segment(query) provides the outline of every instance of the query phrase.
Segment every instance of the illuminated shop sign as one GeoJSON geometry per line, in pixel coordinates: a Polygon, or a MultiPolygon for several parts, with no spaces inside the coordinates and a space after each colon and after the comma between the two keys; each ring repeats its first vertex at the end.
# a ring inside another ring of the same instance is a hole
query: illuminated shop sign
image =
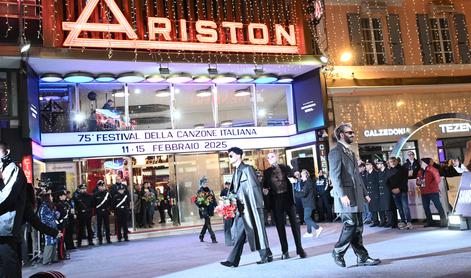
{"type": "Polygon", "coordinates": [[[180,51],[184,50],[201,51],[264,53],[278,53],[297,54],[299,50],[296,38],[295,26],[290,24],[286,27],[279,24],[268,25],[261,23],[251,23],[245,26],[240,22],[230,22],[224,21],[219,23],[209,20],[199,20],[191,23],[184,19],[178,20],[178,27],[169,18],[159,17],[147,17],[149,40],[140,39],[117,5],[114,0],[108,0],[104,1],[116,19],[117,24],[101,23],[88,23],[89,19],[100,0],[89,0],[76,22],[62,22],[62,28],[70,32],[62,45],[68,47],[84,47],[134,49],[157,50],[173,50],[180,51]],[[127,34],[128,40],[116,39],[78,38],[83,31],[111,33],[119,32],[127,34]],[[248,35],[248,42],[239,41],[237,34],[242,28],[248,35]],[[197,32],[188,32],[190,25],[197,32]],[[270,45],[270,37],[275,39],[270,45]],[[177,37],[171,35],[179,33],[177,37]],[[229,43],[221,43],[225,41],[229,43]]]}
{"type": "Polygon", "coordinates": [[[65,158],[78,158],[112,156],[157,154],[206,152],[211,151],[227,151],[230,147],[237,146],[245,149],[278,148],[294,146],[316,142],[315,132],[300,134],[296,134],[296,130],[294,126],[272,127],[232,128],[172,130],[105,132],[74,133],[56,134],[42,134],[43,145],[37,155],[44,159],[65,158]]]}
{"type": "Polygon", "coordinates": [[[451,123],[449,124],[440,124],[439,126],[441,130],[442,133],[453,133],[470,132],[471,130],[471,123],[451,123]]]}
{"type": "Polygon", "coordinates": [[[408,128],[392,128],[388,129],[377,129],[365,130],[364,132],[364,136],[367,137],[375,137],[392,136],[403,135],[410,131],[409,130],[408,128]]]}

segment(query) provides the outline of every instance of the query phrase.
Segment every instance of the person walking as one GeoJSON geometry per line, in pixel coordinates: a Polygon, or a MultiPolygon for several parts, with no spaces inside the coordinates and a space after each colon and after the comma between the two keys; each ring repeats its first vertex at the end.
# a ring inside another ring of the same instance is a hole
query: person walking
{"type": "Polygon", "coordinates": [[[421,197],[422,199],[422,203],[426,216],[426,223],[423,227],[428,227],[433,226],[433,222],[432,215],[430,208],[430,202],[432,201],[435,207],[438,211],[440,216],[440,227],[447,227],[447,221],[445,213],[442,205],[440,201],[440,194],[439,183],[441,182],[441,178],[437,169],[433,165],[433,160],[430,158],[422,158],[420,161],[420,166],[421,168],[418,172],[416,185],[420,188],[421,197]]]}
{"type": "Polygon", "coordinates": [[[296,195],[301,199],[304,210],[304,220],[307,226],[307,232],[302,236],[306,238],[313,237],[312,228],[314,228],[315,230],[316,239],[320,235],[323,229],[316,223],[312,217],[312,213],[315,208],[315,201],[316,189],[312,180],[310,177],[309,173],[306,169],[302,169],[300,176],[300,180],[302,184],[301,189],[296,195]]]}
{"type": "Polygon", "coordinates": [[[237,195],[237,208],[236,215],[234,219],[233,228],[235,244],[226,261],[221,262],[222,265],[228,267],[238,267],[245,242],[248,241],[251,251],[258,250],[261,260],[256,264],[264,264],[273,261],[272,253],[269,247],[268,239],[264,224],[263,207],[263,197],[260,185],[258,181],[257,176],[253,167],[245,164],[242,161],[243,150],[237,147],[233,147],[228,150],[229,160],[232,165],[236,168],[232,178],[230,192],[237,195]]]}
{"type": "Polygon", "coordinates": [[[204,224],[200,233],[199,238],[201,242],[204,242],[204,237],[207,230],[211,237],[212,243],[217,243],[216,237],[211,225],[211,221],[210,219],[214,214],[214,210],[217,205],[217,201],[216,201],[214,193],[208,186],[208,180],[206,176],[202,176],[199,181],[199,185],[200,187],[196,194],[195,204],[197,205],[199,212],[200,219],[204,219],[204,224]]]}
{"type": "Polygon", "coordinates": [[[337,145],[331,150],[328,156],[329,161],[330,175],[333,184],[334,206],[335,212],[340,214],[343,225],[343,228],[338,241],[335,245],[332,255],[335,263],[341,267],[346,267],[344,256],[350,244],[357,257],[357,266],[376,265],[382,262],[378,259],[374,259],[370,257],[366,248],[364,247],[362,238],[363,228],[362,214],[364,210],[365,199],[368,203],[371,200],[367,193],[365,186],[360,175],[355,155],[350,147],[354,140],[355,134],[350,124],[342,124],[335,128],[335,137],[337,141],[337,145]]]}
{"type": "Polygon", "coordinates": [[[278,157],[275,153],[271,152],[267,154],[267,159],[271,166],[271,167],[265,170],[263,176],[263,194],[270,196],[274,218],[282,250],[281,260],[289,258],[288,246],[285,227],[285,220],[287,214],[288,216],[296,247],[296,252],[301,258],[305,258],[306,254],[302,246],[301,241],[300,228],[297,220],[294,196],[293,187],[288,177],[292,177],[290,167],[283,164],[278,164],[278,157]]]}

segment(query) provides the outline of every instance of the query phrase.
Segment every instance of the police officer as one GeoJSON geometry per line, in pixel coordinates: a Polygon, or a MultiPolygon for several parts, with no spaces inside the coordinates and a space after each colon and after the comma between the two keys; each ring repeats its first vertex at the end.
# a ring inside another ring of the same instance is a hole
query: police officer
{"type": "Polygon", "coordinates": [[[129,211],[129,205],[130,203],[128,195],[124,187],[119,187],[116,193],[113,197],[113,206],[115,210],[116,219],[117,225],[117,232],[118,242],[121,242],[124,236],[124,241],[129,241],[128,236],[128,228],[127,223],[129,211]]]}
{"type": "Polygon", "coordinates": [[[78,222],[77,241],[77,247],[81,247],[82,243],[84,228],[87,228],[88,243],[89,247],[94,245],[93,240],[93,231],[91,225],[92,212],[91,212],[93,201],[93,197],[87,193],[87,186],[84,184],[79,185],[77,193],[74,198],[75,203],[78,222]]]}
{"type": "Polygon", "coordinates": [[[372,227],[379,226],[379,220],[378,216],[379,208],[379,191],[378,176],[376,171],[372,163],[368,160],[365,161],[366,172],[364,180],[365,185],[368,195],[372,199],[368,204],[368,208],[371,214],[371,219],[373,223],[369,226],[372,227]]]}
{"type": "Polygon", "coordinates": [[[65,237],[69,231],[67,228],[69,223],[69,219],[72,217],[70,204],[67,200],[67,194],[65,190],[61,190],[55,194],[57,196],[56,209],[58,217],[56,218],[57,229],[61,231],[63,235],[58,242],[58,250],[57,252],[59,259],[64,260],[71,259],[65,247],[65,237]]]}
{"type": "Polygon", "coordinates": [[[103,180],[99,180],[97,183],[97,189],[94,194],[94,206],[96,210],[97,222],[97,233],[100,246],[103,242],[103,236],[102,225],[104,225],[105,234],[107,243],[111,245],[110,233],[109,220],[109,216],[110,212],[109,211],[111,204],[111,198],[110,194],[107,189],[103,180]]]}

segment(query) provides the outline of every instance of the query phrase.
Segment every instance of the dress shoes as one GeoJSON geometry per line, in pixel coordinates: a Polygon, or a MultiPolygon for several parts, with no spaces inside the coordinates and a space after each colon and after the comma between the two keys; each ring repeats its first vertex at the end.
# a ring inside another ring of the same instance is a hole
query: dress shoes
{"type": "Polygon", "coordinates": [[[374,227],[379,226],[379,224],[374,222],[370,225],[370,227],[374,227]]]}
{"type": "Polygon", "coordinates": [[[267,257],[266,257],[257,262],[257,264],[263,264],[268,263],[273,261],[273,257],[271,256],[267,257]]]}
{"type": "Polygon", "coordinates": [[[289,253],[290,252],[286,252],[282,254],[281,259],[282,260],[289,259],[290,258],[289,253]]]}
{"type": "Polygon", "coordinates": [[[219,263],[222,265],[228,267],[237,267],[237,265],[234,265],[232,262],[226,261],[222,262],[219,263]]]}
{"type": "Polygon", "coordinates": [[[332,253],[332,257],[334,258],[334,262],[339,266],[342,267],[346,267],[345,261],[343,256],[339,255],[334,251],[332,253]]]}
{"type": "Polygon", "coordinates": [[[366,257],[361,259],[359,257],[357,260],[357,265],[360,266],[373,266],[377,265],[381,263],[381,260],[379,259],[374,259],[370,257],[366,257]]]}
{"type": "Polygon", "coordinates": [[[299,251],[301,252],[297,252],[297,253],[300,257],[301,258],[306,258],[307,256],[304,250],[299,251]]]}

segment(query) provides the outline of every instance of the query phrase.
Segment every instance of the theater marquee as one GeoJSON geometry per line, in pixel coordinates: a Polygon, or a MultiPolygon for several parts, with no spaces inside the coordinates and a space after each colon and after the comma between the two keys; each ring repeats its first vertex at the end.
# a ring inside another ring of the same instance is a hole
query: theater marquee
{"type": "Polygon", "coordinates": [[[89,19],[100,0],[89,0],[76,22],[63,22],[62,26],[64,30],[70,31],[63,44],[67,47],[82,47],[130,49],[190,51],[204,51],[262,53],[299,54],[298,43],[296,39],[295,26],[291,24],[286,27],[279,24],[268,25],[261,23],[252,23],[245,25],[240,22],[230,22],[224,21],[219,23],[209,20],[199,20],[195,22],[190,22],[184,19],[178,20],[178,25],[167,18],[161,17],[147,17],[147,23],[149,35],[149,40],[140,39],[117,5],[114,0],[103,0],[117,20],[118,24],[102,23],[88,23],[89,19]],[[79,35],[84,31],[111,33],[125,33],[128,39],[112,39],[80,38],[79,35]],[[247,34],[248,42],[239,41],[237,33],[242,30],[247,34]],[[175,32],[178,27],[179,37],[171,37],[175,32]],[[188,32],[190,26],[197,32],[188,32]],[[274,37],[274,42],[270,42],[270,37],[274,37]]]}

